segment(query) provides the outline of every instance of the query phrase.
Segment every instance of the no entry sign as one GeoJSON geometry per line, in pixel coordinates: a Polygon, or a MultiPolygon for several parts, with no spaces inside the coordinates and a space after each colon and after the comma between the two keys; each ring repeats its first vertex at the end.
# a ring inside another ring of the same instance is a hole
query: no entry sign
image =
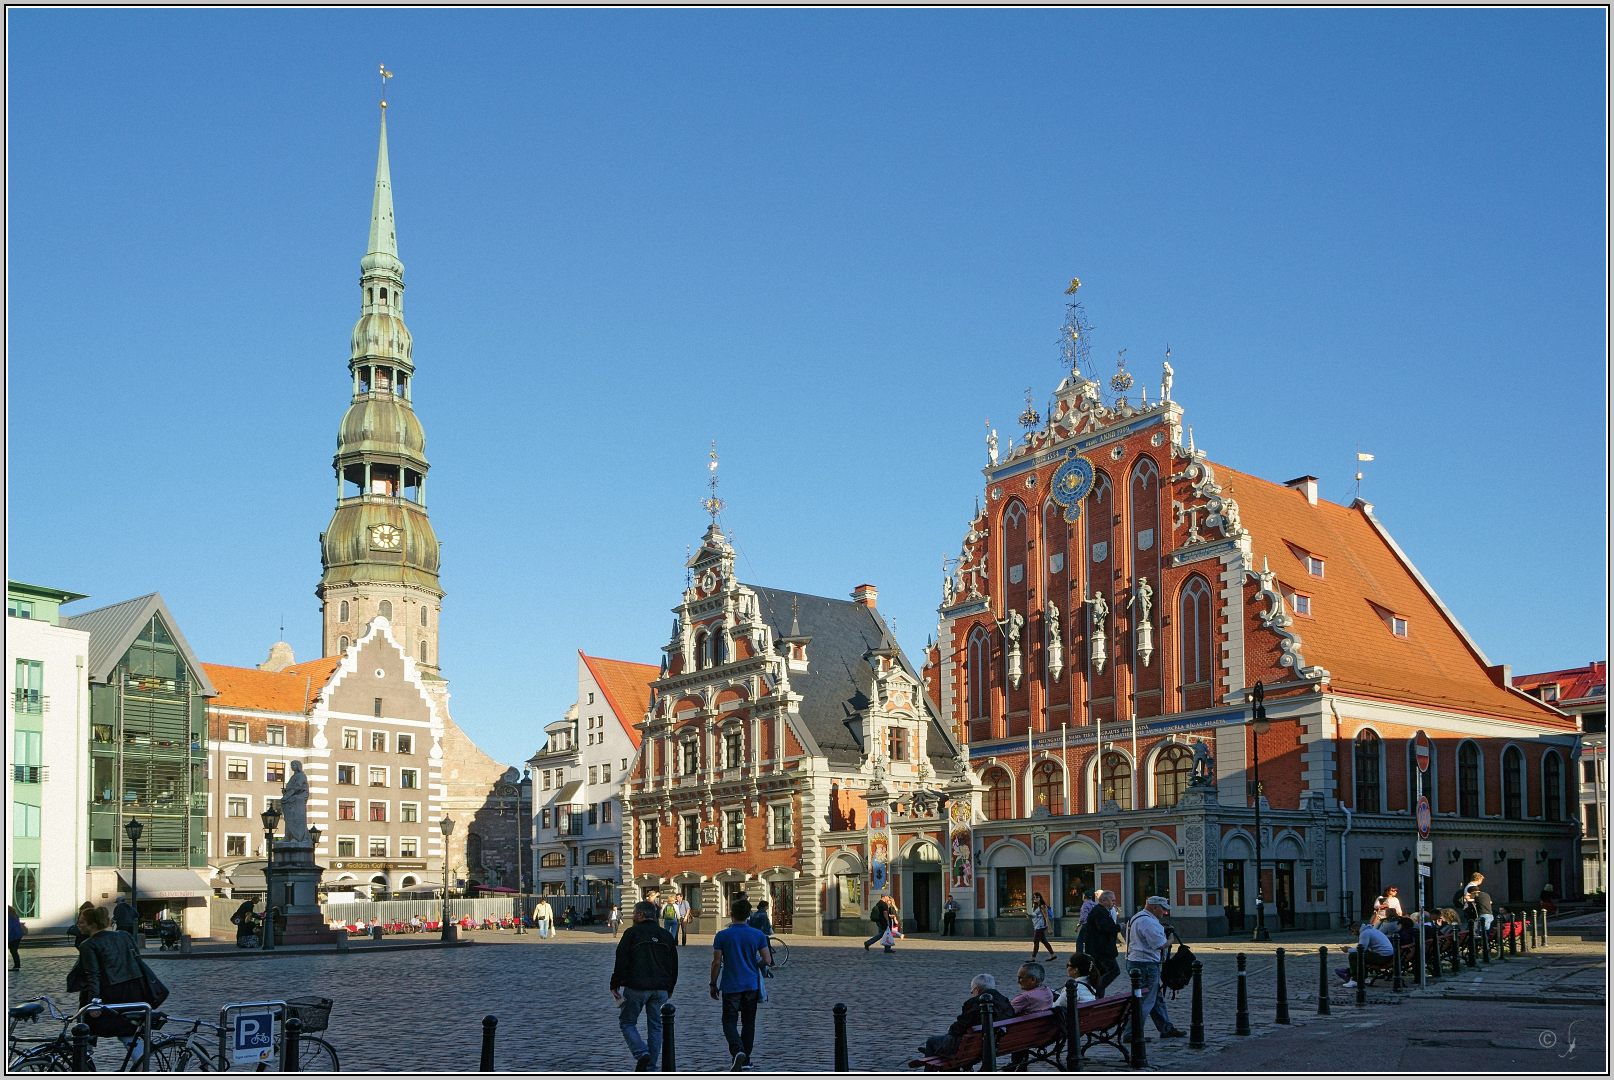
{"type": "Polygon", "coordinates": [[[1427,736],[1421,729],[1416,735],[1414,745],[1418,772],[1428,771],[1430,758],[1430,747],[1427,736]]]}

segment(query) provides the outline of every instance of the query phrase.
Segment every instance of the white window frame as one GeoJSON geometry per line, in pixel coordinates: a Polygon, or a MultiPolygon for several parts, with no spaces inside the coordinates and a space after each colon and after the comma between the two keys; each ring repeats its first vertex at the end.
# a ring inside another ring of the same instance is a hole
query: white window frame
{"type": "Polygon", "coordinates": [[[224,840],[223,857],[229,858],[240,857],[248,857],[252,856],[251,834],[233,833],[225,833],[224,840]],[[230,840],[239,839],[242,845],[242,854],[238,856],[229,852],[230,840]]]}
{"type": "Polygon", "coordinates": [[[367,815],[365,819],[367,822],[390,824],[390,800],[373,800],[366,800],[365,807],[367,815]],[[370,816],[372,809],[378,805],[382,806],[384,814],[389,815],[381,819],[375,819],[370,816]]]}
{"type": "Polygon", "coordinates": [[[371,743],[369,748],[369,752],[376,753],[386,753],[389,742],[389,737],[392,733],[388,731],[371,729],[370,733],[371,743]],[[375,741],[379,735],[381,744],[378,748],[375,744],[375,741]]]}
{"type": "Polygon", "coordinates": [[[791,800],[778,800],[768,804],[768,848],[793,847],[795,842],[795,831],[794,808],[791,800]],[[778,840],[777,814],[780,809],[785,810],[787,827],[790,835],[785,841],[778,840]]]}
{"type": "Polygon", "coordinates": [[[588,767],[589,773],[588,784],[591,785],[598,783],[598,767],[593,765],[588,767]]]}
{"type": "Polygon", "coordinates": [[[659,817],[645,817],[636,819],[639,827],[639,855],[646,857],[656,857],[660,855],[659,842],[659,833],[660,821],[659,817]]]}
{"type": "Polygon", "coordinates": [[[390,858],[390,843],[391,837],[387,835],[366,835],[366,858],[377,858],[386,859],[390,858]],[[379,840],[383,848],[382,852],[377,854],[374,847],[379,840]]]}
{"type": "Polygon", "coordinates": [[[358,787],[362,786],[358,780],[358,772],[362,766],[358,763],[352,762],[336,762],[336,773],[333,779],[335,786],[349,786],[358,787]],[[354,780],[351,784],[342,784],[340,780],[340,770],[343,768],[352,768],[354,780]]]}
{"type": "Polygon", "coordinates": [[[399,837],[399,858],[419,858],[421,849],[421,838],[414,836],[399,837]],[[406,844],[411,844],[415,847],[413,852],[406,852],[403,850],[406,844]]]}
{"type": "Polygon", "coordinates": [[[360,837],[356,835],[341,835],[336,838],[336,847],[333,849],[336,853],[334,857],[339,858],[358,858],[357,852],[358,844],[360,837]],[[342,842],[352,842],[354,854],[348,855],[341,854],[340,850],[342,842]]]}
{"type": "Polygon", "coordinates": [[[384,765],[380,766],[370,765],[367,769],[367,777],[365,787],[374,787],[391,788],[391,771],[389,767],[384,765]],[[381,772],[383,777],[383,783],[378,785],[374,783],[374,775],[377,771],[381,772]]]}
{"type": "Polygon", "coordinates": [[[421,803],[411,801],[399,803],[400,814],[399,818],[399,822],[418,823],[421,821],[420,810],[421,803]],[[406,808],[413,809],[415,816],[412,822],[403,816],[406,808]]]}
{"type": "Polygon", "coordinates": [[[225,781],[244,782],[252,782],[251,758],[244,758],[226,757],[224,776],[225,781]],[[236,763],[244,764],[246,776],[242,777],[234,777],[230,776],[231,768],[236,763]]]}
{"type": "Polygon", "coordinates": [[[743,807],[726,806],[720,808],[722,819],[720,824],[719,849],[724,852],[741,852],[745,850],[745,815],[743,807]],[[730,830],[732,823],[729,817],[736,812],[739,816],[740,836],[740,846],[733,846],[731,842],[730,830]]]}
{"type": "Polygon", "coordinates": [[[419,770],[411,768],[409,769],[399,768],[399,782],[400,790],[420,790],[420,783],[419,770]],[[413,774],[414,783],[405,785],[404,780],[405,774],[413,774]]]}
{"type": "Polygon", "coordinates": [[[681,814],[678,819],[678,851],[682,854],[691,854],[698,853],[701,849],[700,841],[701,835],[700,819],[698,814],[681,814]],[[688,832],[687,823],[691,821],[695,822],[695,836],[697,843],[693,848],[686,846],[688,832]]]}
{"type": "Polygon", "coordinates": [[[1308,553],[1306,557],[1306,567],[1309,575],[1321,579],[1325,579],[1326,575],[1326,560],[1320,557],[1308,553]]]}
{"type": "Polygon", "coordinates": [[[348,820],[357,821],[357,811],[359,807],[359,802],[355,799],[339,799],[337,802],[337,820],[348,820]],[[345,818],[341,817],[341,811],[343,804],[353,803],[354,813],[353,818],[345,818]]]}
{"type": "Polygon", "coordinates": [[[362,734],[361,729],[345,727],[342,730],[342,750],[351,750],[357,752],[362,750],[361,741],[362,734]],[[348,746],[348,737],[351,734],[353,738],[353,746],[348,746]]]}
{"type": "Polygon", "coordinates": [[[1390,626],[1393,636],[1405,639],[1410,637],[1410,629],[1409,620],[1405,617],[1391,614],[1390,619],[1390,626]]]}
{"type": "Polygon", "coordinates": [[[1313,617],[1312,604],[1312,595],[1294,591],[1292,595],[1292,605],[1295,614],[1305,617],[1313,617]]]}
{"type": "Polygon", "coordinates": [[[286,729],[285,725],[266,725],[266,745],[275,746],[286,746],[286,729]],[[278,743],[274,736],[278,733],[279,737],[278,743]]]}
{"type": "Polygon", "coordinates": [[[225,819],[238,818],[244,820],[250,819],[252,815],[251,808],[251,795],[226,795],[225,819]],[[243,808],[243,813],[239,815],[230,814],[231,805],[239,800],[243,808]]]}
{"type": "Polygon", "coordinates": [[[227,720],[227,743],[250,744],[250,731],[248,723],[244,720],[227,720]],[[238,726],[247,737],[238,740],[233,737],[238,726]]]}

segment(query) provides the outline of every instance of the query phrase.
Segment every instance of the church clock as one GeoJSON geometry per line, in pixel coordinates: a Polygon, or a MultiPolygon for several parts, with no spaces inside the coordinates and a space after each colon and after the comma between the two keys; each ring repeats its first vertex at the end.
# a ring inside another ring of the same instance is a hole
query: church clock
{"type": "Polygon", "coordinates": [[[383,550],[398,550],[401,546],[403,537],[401,531],[392,525],[382,524],[373,527],[371,531],[371,542],[373,547],[383,550]]]}

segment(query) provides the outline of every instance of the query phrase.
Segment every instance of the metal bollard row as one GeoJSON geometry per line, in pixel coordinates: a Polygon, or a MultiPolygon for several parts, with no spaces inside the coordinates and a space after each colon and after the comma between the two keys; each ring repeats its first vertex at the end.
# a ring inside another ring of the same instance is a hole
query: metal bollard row
{"type": "Polygon", "coordinates": [[[838,1003],[833,1006],[834,1030],[834,1055],[833,1070],[837,1072],[850,1072],[847,1032],[847,1006],[843,1003],[838,1003]]]}
{"type": "Polygon", "coordinates": [[[1130,1034],[1130,1064],[1133,1069],[1141,1069],[1147,1066],[1147,1056],[1143,1026],[1142,1004],[1144,993],[1142,986],[1142,971],[1135,967],[1129,969],[1132,999],[1131,1008],[1132,1023],[1130,1034]]]}
{"type": "Polygon", "coordinates": [[[674,1031],[674,1024],[676,1009],[671,1003],[662,1005],[662,1057],[661,1072],[676,1072],[676,1061],[674,1031]]]}
{"type": "Polygon", "coordinates": [[[1330,988],[1330,982],[1328,976],[1328,946],[1319,946],[1319,974],[1318,1015],[1331,1015],[1330,988]]]}
{"type": "Polygon", "coordinates": [[[1289,1012],[1285,961],[1286,957],[1285,950],[1281,947],[1276,950],[1276,1000],[1275,1023],[1286,1025],[1291,1023],[1289,1012]]]}
{"type": "Polygon", "coordinates": [[[1189,1043],[1190,1048],[1201,1049],[1205,1047],[1206,1043],[1203,1010],[1202,983],[1202,962],[1195,960],[1192,966],[1192,1007],[1189,1043]]]}
{"type": "Polygon", "coordinates": [[[495,1030],[498,1023],[497,1017],[491,1014],[485,1016],[482,1022],[483,1029],[479,1072],[495,1072],[494,1059],[495,1030]]]}
{"type": "Polygon", "coordinates": [[[996,1034],[994,1008],[990,997],[982,997],[980,1006],[983,1046],[980,1071],[996,1071],[996,1034]]]}
{"type": "Polygon", "coordinates": [[[1235,1029],[1235,1035],[1251,1035],[1248,1009],[1247,986],[1246,955],[1241,952],[1236,955],[1237,969],[1237,991],[1235,1029]]]}
{"type": "Polygon", "coordinates": [[[1067,1003],[1065,1014],[1065,1032],[1066,1052],[1065,1071],[1081,1071],[1081,1057],[1079,1015],[1077,1010],[1078,992],[1075,980],[1067,978],[1065,986],[1065,999],[1067,1003]]]}

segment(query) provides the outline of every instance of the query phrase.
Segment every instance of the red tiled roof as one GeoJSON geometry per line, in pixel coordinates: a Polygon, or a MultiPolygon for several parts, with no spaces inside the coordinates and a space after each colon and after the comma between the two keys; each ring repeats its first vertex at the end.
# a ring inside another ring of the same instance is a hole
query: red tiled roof
{"type": "Polygon", "coordinates": [[[586,656],[579,650],[579,655],[606,697],[607,702],[637,749],[640,743],[640,732],[633,726],[642,720],[649,707],[651,683],[659,677],[660,671],[658,666],[586,656]]]}
{"type": "Polygon", "coordinates": [[[205,663],[201,665],[218,691],[218,695],[210,700],[211,707],[235,708],[288,713],[306,713],[340,662],[342,657],[328,657],[289,667],[279,672],[205,663]]]}
{"type": "Polygon", "coordinates": [[[1547,684],[1558,685],[1558,701],[1571,701],[1599,696],[1606,698],[1607,692],[1606,661],[1593,661],[1590,665],[1569,669],[1514,677],[1513,684],[1521,690],[1532,690],[1547,684]]]}
{"type": "Polygon", "coordinates": [[[1363,509],[1323,501],[1311,506],[1302,492],[1216,464],[1217,479],[1238,506],[1242,522],[1251,532],[1256,566],[1264,558],[1282,586],[1312,596],[1313,618],[1295,617],[1291,630],[1300,636],[1305,663],[1328,669],[1333,690],[1572,730],[1574,720],[1496,683],[1478,652],[1363,509]],[[1324,559],[1324,577],[1312,576],[1295,549],[1324,559]],[[1408,619],[1408,636],[1396,637],[1386,621],[1387,614],[1408,619]]]}

